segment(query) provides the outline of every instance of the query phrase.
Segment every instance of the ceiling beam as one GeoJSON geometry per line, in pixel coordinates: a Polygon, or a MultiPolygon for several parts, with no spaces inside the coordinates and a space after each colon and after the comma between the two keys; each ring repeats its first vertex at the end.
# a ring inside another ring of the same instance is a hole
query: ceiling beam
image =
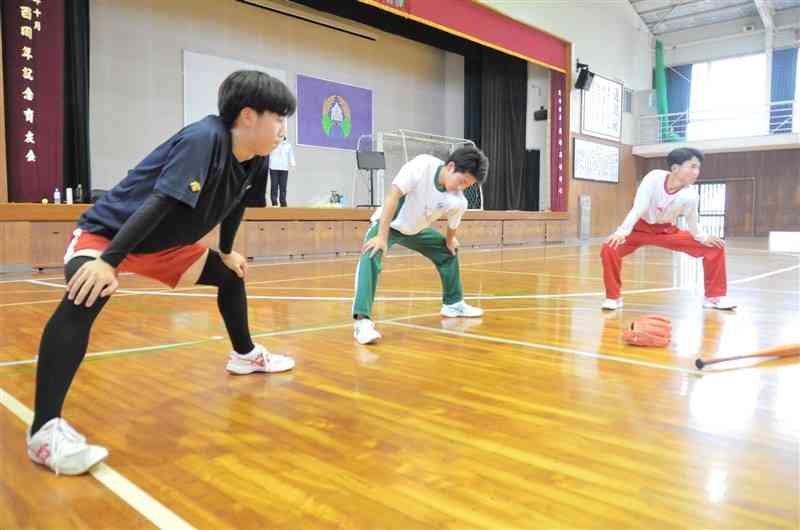
{"type": "MultiPolygon", "coordinates": [[[[696,25],[686,27],[678,30],[674,29],[660,30],[651,30],[654,36],[658,37],[665,34],[678,32],[685,30],[695,30],[701,28],[741,20],[748,20],[748,17],[741,17],[720,21],[711,21],[696,25]]],[[[749,35],[749,33],[741,33],[741,35],[745,36],[749,35]]],[[[665,43],[665,48],[667,45],[665,43]]]]}
{"type": "MultiPolygon", "coordinates": [[[[681,14],[672,16],[668,16],[658,21],[657,24],[683,19],[714,13],[727,13],[734,10],[751,5],[749,0],[742,3],[731,5],[727,5],[723,7],[715,7],[708,9],[685,14],[681,14]]],[[[745,18],[740,16],[733,18],[745,18]]]]}
{"type": "Polygon", "coordinates": [[[689,5],[701,2],[706,0],[688,0],[686,1],[656,8],[653,8],[639,12],[639,15],[642,16],[658,12],[670,10],[687,5],[689,5]]]}
{"type": "Polygon", "coordinates": [[[774,30],[773,11],[772,7],[769,0],[753,0],[755,4],[760,17],[765,28],[768,32],[772,32],[774,30]]]}

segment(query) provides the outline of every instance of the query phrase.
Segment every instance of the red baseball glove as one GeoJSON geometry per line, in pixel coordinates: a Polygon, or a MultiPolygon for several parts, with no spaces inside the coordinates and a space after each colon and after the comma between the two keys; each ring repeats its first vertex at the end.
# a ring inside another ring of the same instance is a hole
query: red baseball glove
{"type": "Polygon", "coordinates": [[[647,315],[633,321],[628,329],[623,332],[623,340],[629,344],[639,346],[645,346],[664,347],[668,345],[671,340],[671,333],[672,327],[670,319],[655,315],[647,315]]]}

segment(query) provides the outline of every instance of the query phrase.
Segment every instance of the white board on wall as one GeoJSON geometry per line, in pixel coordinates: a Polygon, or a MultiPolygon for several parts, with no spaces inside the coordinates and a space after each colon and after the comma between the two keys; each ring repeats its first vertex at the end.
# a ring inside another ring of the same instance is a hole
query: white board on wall
{"type": "Polygon", "coordinates": [[[589,91],[580,90],[582,100],[581,111],[581,132],[585,135],[590,135],[617,141],[621,140],[622,126],[622,112],[623,84],[599,75],[595,76],[589,91]]]}
{"type": "Polygon", "coordinates": [[[613,145],[576,138],[574,138],[574,156],[573,175],[575,179],[591,180],[604,182],[619,183],[620,149],[619,145],[613,145]]]}
{"type": "Polygon", "coordinates": [[[217,96],[219,86],[230,73],[239,70],[253,70],[262,71],[286,83],[287,73],[283,70],[256,65],[233,59],[220,57],[188,50],[183,50],[183,85],[184,125],[197,121],[210,114],[217,114],[217,96]]]}

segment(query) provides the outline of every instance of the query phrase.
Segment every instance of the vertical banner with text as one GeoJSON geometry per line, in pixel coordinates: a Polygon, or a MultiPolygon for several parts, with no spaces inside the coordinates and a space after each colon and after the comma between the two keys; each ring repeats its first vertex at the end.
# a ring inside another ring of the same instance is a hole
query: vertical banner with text
{"type": "Polygon", "coordinates": [[[567,202],[568,184],[567,174],[566,147],[570,134],[566,127],[565,112],[565,101],[570,95],[566,87],[564,75],[554,71],[550,73],[551,85],[550,105],[551,111],[550,158],[550,177],[551,197],[550,202],[552,211],[567,211],[568,206],[567,202]]]}
{"type": "Polygon", "coordinates": [[[64,0],[4,0],[2,4],[4,85],[5,91],[6,138],[9,202],[37,202],[43,197],[52,197],[55,188],[63,185],[63,131],[64,109],[63,86],[64,50],[64,0]]]}

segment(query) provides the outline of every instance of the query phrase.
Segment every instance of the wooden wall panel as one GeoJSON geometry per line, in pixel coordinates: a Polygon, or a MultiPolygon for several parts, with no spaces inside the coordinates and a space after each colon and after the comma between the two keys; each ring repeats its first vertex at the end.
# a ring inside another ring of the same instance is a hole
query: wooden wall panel
{"type": "Polygon", "coordinates": [[[477,236],[477,244],[481,246],[492,246],[501,245],[502,241],[502,221],[481,221],[479,225],[479,232],[477,236]]]}
{"type": "Polygon", "coordinates": [[[362,248],[365,235],[371,223],[367,221],[344,221],[342,228],[342,239],[341,252],[352,253],[359,252],[362,248]]]}
{"type": "Polygon", "coordinates": [[[288,233],[289,237],[288,250],[290,255],[299,255],[314,254],[316,245],[316,221],[293,221],[288,223],[288,233]]]}
{"type": "Polygon", "coordinates": [[[570,227],[569,223],[565,221],[554,221],[545,223],[545,241],[549,243],[556,242],[560,242],[564,241],[568,230],[570,227]]]}
{"type": "MultiPolygon", "coordinates": [[[[374,210],[365,208],[265,208],[247,208],[244,215],[244,221],[359,221],[368,222],[374,210]]],[[[65,221],[76,222],[84,211],[91,206],[86,204],[61,205],[28,203],[1,203],[0,208],[0,221],[65,221]]],[[[532,221],[565,220],[569,217],[567,212],[493,211],[469,210],[464,213],[463,220],[497,221],[510,220],[528,220],[532,221]]]]}
{"type": "Polygon", "coordinates": [[[7,269],[31,265],[31,222],[0,222],[0,271],[7,269]]]}
{"type": "Polygon", "coordinates": [[[289,255],[289,232],[288,227],[289,223],[277,221],[253,221],[243,223],[245,232],[246,250],[244,255],[249,258],[284,256],[289,255]]]}
{"type": "MultiPolygon", "coordinates": [[[[219,250],[219,227],[215,227],[212,231],[198,242],[212,249],[219,250]]],[[[245,256],[246,242],[246,230],[241,228],[237,233],[234,241],[233,250],[245,256]]]]}
{"type": "Polygon", "coordinates": [[[64,263],[63,259],[70,239],[75,228],[75,222],[33,222],[30,231],[31,243],[31,263],[34,268],[62,267],[64,263]]]}
{"type": "MultiPolygon", "coordinates": [[[[234,250],[249,258],[284,257],[295,255],[307,255],[356,253],[360,251],[369,222],[360,220],[292,221],[244,221],[234,243],[234,250]]],[[[74,221],[54,220],[50,221],[0,221],[0,270],[34,266],[38,268],[61,267],[64,250],[74,225],[74,221]]],[[[566,219],[546,221],[522,218],[506,220],[482,220],[464,221],[459,229],[459,239],[464,247],[495,246],[506,244],[534,244],[561,240],[565,233],[566,219]]],[[[215,229],[202,239],[201,243],[214,249],[218,248],[219,230],[215,229]]],[[[446,221],[437,221],[431,227],[443,233],[446,229],[446,221]]]]}
{"type": "MultiPolygon", "coordinates": [[[[705,156],[699,181],[721,181],[732,180],[737,181],[743,178],[755,178],[755,235],[763,236],[774,230],[783,230],[796,231],[800,230],[800,150],[781,150],[779,151],[765,151],[709,154],[705,156]]],[[[637,157],[637,165],[641,176],[653,169],[666,169],[666,158],[643,159],[637,157]]],[[[739,200],[735,198],[731,204],[739,204],[739,200]]]]}
{"type": "Polygon", "coordinates": [[[755,179],[743,179],[741,180],[731,180],[726,182],[725,237],[751,237],[755,235],[755,179]]]}
{"type": "Polygon", "coordinates": [[[524,221],[504,221],[502,228],[502,245],[512,245],[536,243],[541,243],[545,241],[546,235],[546,228],[545,223],[532,223],[524,221]]]}

